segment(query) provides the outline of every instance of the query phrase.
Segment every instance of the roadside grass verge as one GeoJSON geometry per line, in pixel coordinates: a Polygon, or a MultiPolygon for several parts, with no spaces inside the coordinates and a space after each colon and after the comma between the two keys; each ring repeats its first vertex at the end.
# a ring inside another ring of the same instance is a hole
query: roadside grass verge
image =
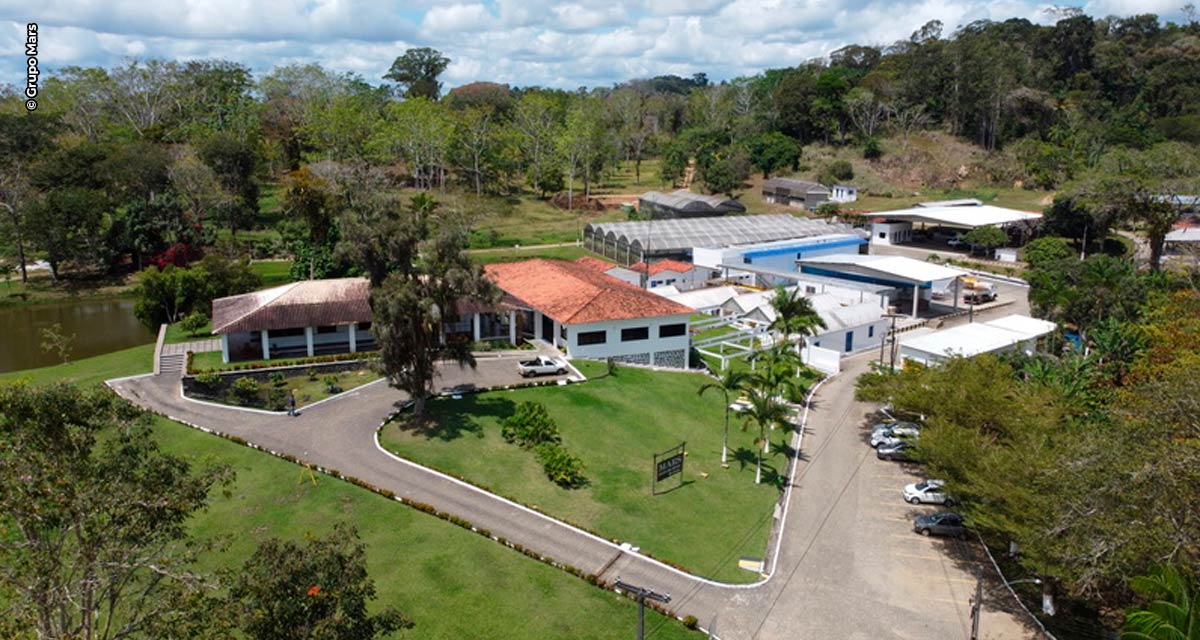
{"type": "Polygon", "coordinates": [[[28,380],[31,384],[43,384],[60,381],[83,385],[99,384],[108,379],[128,376],[152,372],[153,365],[154,344],[146,344],[90,358],[82,359],[63,364],[11,372],[0,373],[0,381],[28,380]]]}
{"type": "MultiPolygon", "coordinates": [[[[759,577],[736,566],[741,556],[763,557],[779,489],[769,483],[754,485],[757,427],[744,432],[736,414],[730,422],[730,469],[720,468],[724,399],[718,392],[697,396],[697,389],[711,378],[696,374],[659,372],[625,367],[606,377],[603,363],[577,362],[577,366],[592,380],[582,384],[496,391],[434,400],[428,406],[431,423],[421,428],[412,427],[406,413],[385,427],[380,438],[385,447],[402,456],[454,474],[604,536],[622,540],[698,574],[722,581],[751,582],[759,577]],[[523,401],[542,402],[560,429],[564,448],[582,459],[589,484],[582,489],[564,490],[547,479],[534,454],[502,440],[500,424],[523,401]],[[675,476],[661,483],[659,495],[651,495],[652,456],[686,441],[688,454],[681,480],[675,476]]],[[[777,429],[771,436],[771,453],[764,460],[764,478],[788,473],[787,434],[777,429]]]]}

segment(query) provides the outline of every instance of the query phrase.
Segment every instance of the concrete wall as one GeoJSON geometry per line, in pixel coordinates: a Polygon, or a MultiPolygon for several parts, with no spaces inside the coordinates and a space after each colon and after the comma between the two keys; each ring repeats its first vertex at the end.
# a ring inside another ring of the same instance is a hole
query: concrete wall
{"type": "Polygon", "coordinates": [[[887,245],[907,242],[912,239],[912,223],[908,222],[895,222],[891,223],[881,222],[872,223],[871,230],[871,243],[887,245]]]}
{"type": "Polygon", "coordinates": [[[603,359],[607,358],[624,359],[642,364],[654,364],[658,366],[676,366],[682,369],[686,364],[687,353],[690,347],[690,337],[686,327],[690,315],[678,315],[567,325],[568,356],[593,359],[603,359]],[[645,340],[621,342],[621,329],[649,327],[649,338],[645,340]],[[602,331],[606,332],[605,344],[583,345],[578,344],[579,333],[602,331]],[[660,325],[685,324],[684,334],[676,337],[660,338],[658,334],[660,325]],[[684,360],[677,361],[680,352],[684,360]]]}
{"type": "Polygon", "coordinates": [[[885,337],[890,324],[890,320],[883,318],[873,322],[849,328],[828,331],[809,338],[810,343],[825,348],[844,354],[856,353],[872,349],[879,349],[881,340],[885,337]],[[846,334],[853,334],[851,349],[846,350],[846,334]]]}
{"type": "Polygon", "coordinates": [[[703,286],[708,270],[703,268],[694,268],[686,272],[682,273],[671,270],[664,271],[649,277],[647,288],[653,288],[662,286],[673,285],[681,292],[691,290],[703,286]]]}

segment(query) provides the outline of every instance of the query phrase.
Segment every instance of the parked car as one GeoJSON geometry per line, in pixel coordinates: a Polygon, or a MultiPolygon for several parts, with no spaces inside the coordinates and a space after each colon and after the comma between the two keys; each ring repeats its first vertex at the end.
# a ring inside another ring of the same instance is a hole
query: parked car
{"type": "Polygon", "coordinates": [[[964,240],[962,235],[957,235],[947,241],[947,245],[955,248],[968,246],[968,243],[964,240]]]}
{"type": "Polygon", "coordinates": [[[964,303],[971,305],[983,304],[997,300],[998,293],[994,287],[987,287],[985,288],[979,288],[969,291],[964,294],[964,303]]]}
{"type": "Polygon", "coordinates": [[[952,512],[940,512],[938,513],[921,515],[916,517],[914,521],[914,530],[924,536],[937,535],[941,536],[964,537],[966,533],[966,528],[962,516],[952,512]]]}
{"type": "Polygon", "coordinates": [[[892,444],[904,438],[917,438],[920,434],[920,427],[914,423],[898,422],[873,430],[870,442],[871,446],[877,448],[885,444],[892,444]]]}
{"type": "Polygon", "coordinates": [[[908,451],[913,447],[913,444],[907,440],[902,439],[895,442],[881,445],[876,449],[878,459],[884,460],[905,461],[909,461],[908,451]]]}
{"type": "Polygon", "coordinates": [[[565,362],[555,359],[543,356],[539,356],[530,360],[519,361],[517,365],[518,372],[524,377],[529,377],[539,375],[551,375],[556,374],[560,375],[566,373],[566,366],[565,362]]]}
{"type": "Polygon", "coordinates": [[[952,507],[955,501],[944,493],[944,481],[932,479],[917,483],[913,483],[904,487],[903,496],[906,501],[912,504],[939,504],[952,507]]]}

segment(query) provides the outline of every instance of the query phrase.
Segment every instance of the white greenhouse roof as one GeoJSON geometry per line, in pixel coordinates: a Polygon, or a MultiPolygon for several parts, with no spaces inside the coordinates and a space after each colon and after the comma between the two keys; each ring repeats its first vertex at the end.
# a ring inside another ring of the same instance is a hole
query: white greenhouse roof
{"type": "Polygon", "coordinates": [[[695,247],[716,247],[820,236],[835,233],[851,233],[851,227],[783,214],[766,214],[711,217],[684,218],[644,221],[597,222],[585,226],[585,234],[641,250],[665,252],[689,251],[695,247]]]}
{"type": "Polygon", "coordinates": [[[1174,230],[1165,235],[1165,241],[1173,243],[1193,243],[1200,242],[1200,227],[1187,227],[1174,230]]]}
{"type": "Polygon", "coordinates": [[[967,324],[914,337],[900,342],[902,349],[921,352],[933,356],[958,356],[969,357],[998,350],[1051,333],[1057,327],[1054,323],[1025,316],[1014,314],[993,321],[967,324]]]}
{"type": "Polygon", "coordinates": [[[689,291],[670,293],[666,291],[667,287],[653,288],[649,291],[666,297],[680,304],[696,309],[702,310],[721,306],[730,299],[739,296],[739,291],[736,287],[728,286],[694,289],[689,291]]]}
{"type": "Polygon", "coordinates": [[[900,256],[845,254],[834,254],[797,261],[803,267],[813,267],[887,280],[896,280],[916,285],[968,275],[966,271],[900,256]]]}
{"type": "Polygon", "coordinates": [[[945,225],[957,227],[972,228],[987,226],[994,226],[1041,219],[1042,214],[981,204],[977,205],[968,204],[950,205],[935,203],[930,203],[907,209],[880,212],[876,215],[889,219],[945,225]]]}

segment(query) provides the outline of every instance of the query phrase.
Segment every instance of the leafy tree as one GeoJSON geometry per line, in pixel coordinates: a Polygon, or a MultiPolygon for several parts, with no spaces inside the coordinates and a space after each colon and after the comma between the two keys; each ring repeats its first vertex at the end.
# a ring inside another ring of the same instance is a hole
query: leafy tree
{"type": "Polygon", "coordinates": [[[1135,577],[1130,580],[1130,586],[1143,598],[1148,601],[1144,608],[1127,612],[1124,628],[1121,635],[1122,640],[1200,640],[1200,593],[1195,583],[1173,566],[1165,565],[1156,568],[1150,575],[1135,577]]]}
{"type": "Polygon", "coordinates": [[[409,48],[404,54],[396,58],[388,71],[383,77],[396,83],[404,89],[405,98],[425,98],[436,101],[440,96],[441,84],[438,79],[451,61],[439,52],[429,47],[409,48]]]}
{"type": "Polygon", "coordinates": [[[373,148],[380,149],[387,154],[397,154],[405,161],[416,188],[426,190],[444,186],[446,170],[449,164],[450,143],[454,129],[454,124],[445,106],[422,97],[388,105],[371,143],[373,148]]]}
{"type": "Polygon", "coordinates": [[[720,193],[732,198],[736,192],[742,189],[745,181],[749,176],[749,162],[744,152],[739,148],[728,147],[705,161],[701,168],[701,178],[706,190],[712,193],[720,193]]]}
{"type": "Polygon", "coordinates": [[[724,395],[724,425],[721,464],[727,464],[729,423],[731,408],[730,394],[741,393],[747,389],[750,379],[749,374],[744,371],[730,368],[722,373],[718,381],[706,383],[697,389],[697,394],[702,396],[710,390],[719,391],[724,395]]]}
{"type": "Polygon", "coordinates": [[[102,192],[87,188],[67,187],[50,191],[37,206],[35,217],[37,224],[30,224],[30,238],[46,252],[52,275],[57,281],[61,265],[70,261],[94,259],[101,254],[100,239],[105,216],[109,209],[109,202],[102,192]]]}
{"type": "Polygon", "coordinates": [[[513,115],[513,126],[520,136],[522,149],[534,191],[544,195],[547,190],[542,181],[550,166],[554,165],[555,143],[562,125],[558,111],[558,106],[550,96],[542,92],[530,92],[523,95],[518,102],[513,115]]]}
{"type": "Polygon", "coordinates": [[[760,390],[749,393],[749,408],[744,411],[745,418],[743,429],[748,428],[752,423],[758,427],[759,435],[756,441],[757,456],[755,480],[755,484],[760,484],[762,479],[762,470],[763,452],[768,447],[767,431],[777,426],[785,425],[789,412],[785,404],[776,397],[760,390]]]}
{"type": "Polygon", "coordinates": [[[303,167],[286,175],[282,183],[283,188],[280,200],[283,211],[293,220],[299,220],[308,229],[296,252],[307,252],[303,257],[307,267],[304,277],[311,279],[318,277],[317,268],[314,253],[324,251],[325,255],[331,256],[333,248],[332,244],[337,204],[332,186],[326,181],[312,172],[309,167],[303,167]]]}
{"type": "Polygon", "coordinates": [[[1031,241],[1022,249],[1022,258],[1032,269],[1043,268],[1056,262],[1074,257],[1075,253],[1066,238],[1051,236],[1046,236],[1031,241]]]}
{"type": "Polygon", "coordinates": [[[142,272],[135,292],[136,298],[134,311],[136,316],[146,326],[153,329],[164,323],[173,323],[196,311],[210,316],[212,299],[243,293],[261,287],[261,278],[250,270],[248,260],[234,261],[210,255],[191,268],[181,268],[171,265],[158,269],[152,268],[142,272]]]}
{"type": "Polygon", "coordinates": [[[750,162],[767,178],[778,170],[785,167],[794,167],[798,164],[801,154],[800,148],[795,141],[776,131],[772,131],[755,137],[747,142],[750,162]]]}
{"type": "Polygon", "coordinates": [[[367,273],[372,283],[371,303],[374,319],[372,330],[380,347],[380,368],[392,385],[407,392],[414,402],[414,416],[422,418],[439,360],[451,360],[465,367],[474,365],[468,342],[442,340],[443,324],[455,321],[457,304],[464,300],[491,302],[495,289],[465,252],[468,242],[467,230],[448,215],[438,211],[437,202],[424,195],[417,195],[403,209],[385,200],[377,200],[361,209],[348,212],[342,219],[342,251],[367,273]]]}
{"type": "Polygon", "coordinates": [[[226,477],[222,469],[194,470],[187,460],[160,451],[150,430],[147,416],[113,394],[99,390],[87,391],[65,384],[38,387],[0,384],[0,506],[8,526],[0,542],[0,588],[16,597],[7,598],[5,617],[19,627],[45,638],[92,638],[103,640],[131,637],[162,637],[190,616],[189,608],[207,584],[194,570],[186,546],[188,537],[187,518],[205,506],[209,491],[226,477]]]}
{"type": "Polygon", "coordinates": [[[198,155],[203,162],[210,167],[225,190],[237,199],[238,207],[224,207],[226,225],[234,235],[244,222],[258,213],[259,186],[255,177],[258,160],[257,152],[251,142],[228,133],[216,133],[206,138],[198,150],[198,155]]]}
{"type": "Polygon", "coordinates": [[[778,332],[787,341],[791,341],[793,336],[798,337],[797,344],[799,348],[805,345],[807,336],[817,335],[818,329],[826,329],[826,324],[814,308],[810,299],[802,295],[798,287],[789,291],[780,285],[775,291],[775,295],[771,300],[771,305],[777,317],[769,325],[770,330],[778,332]]]}
{"type": "Polygon", "coordinates": [[[1010,241],[1004,230],[994,226],[983,226],[972,229],[963,236],[963,240],[974,247],[983,248],[989,257],[995,248],[1005,245],[1010,241]]]}
{"type": "Polygon", "coordinates": [[[1110,317],[1119,320],[1135,320],[1149,290],[1157,286],[1157,281],[1139,273],[1131,262],[1104,255],[1093,255],[1084,261],[1060,260],[1030,270],[1027,275],[1030,286],[1029,299],[1034,311],[1042,317],[1063,323],[1074,325],[1086,334],[1090,327],[1110,317]]]}
{"type": "Polygon", "coordinates": [[[196,336],[205,326],[208,322],[208,318],[203,313],[196,311],[186,316],[180,322],[180,328],[184,330],[189,336],[196,336]]]}
{"type": "Polygon", "coordinates": [[[313,539],[303,544],[275,539],[264,541],[240,569],[226,574],[230,592],[224,605],[231,611],[236,627],[248,636],[260,640],[299,640],[308,639],[369,640],[385,637],[398,630],[413,627],[413,622],[392,607],[371,615],[366,607],[375,597],[375,587],[367,572],[364,547],[353,529],[338,524],[327,538],[313,539]]]}
{"type": "Polygon", "coordinates": [[[75,334],[66,334],[61,323],[55,323],[50,327],[41,329],[41,334],[42,340],[41,347],[43,351],[57,355],[63,364],[68,362],[71,354],[75,338],[75,334]]]}

